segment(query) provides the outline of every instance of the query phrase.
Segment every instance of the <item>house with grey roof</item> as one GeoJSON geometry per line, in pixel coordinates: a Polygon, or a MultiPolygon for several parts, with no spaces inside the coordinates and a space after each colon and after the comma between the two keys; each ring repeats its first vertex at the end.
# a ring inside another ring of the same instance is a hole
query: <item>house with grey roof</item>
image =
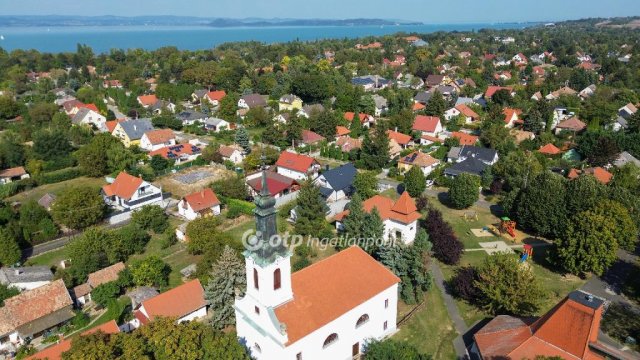
{"type": "Polygon", "coordinates": [[[325,111],[324,105],[320,104],[311,104],[309,105],[304,105],[302,109],[298,112],[298,115],[303,117],[308,118],[312,115],[311,114],[315,112],[320,113],[325,111]]]}
{"type": "Polygon", "coordinates": [[[12,268],[6,267],[0,269],[0,284],[4,285],[11,288],[15,288],[21,291],[30,290],[43,286],[51,282],[54,276],[49,266],[28,266],[26,267],[16,267],[12,268]]]}
{"type": "Polygon", "coordinates": [[[498,154],[496,150],[482,147],[474,146],[464,146],[459,147],[452,147],[448,153],[447,158],[448,162],[453,163],[459,163],[464,161],[469,158],[473,158],[479,160],[487,165],[491,165],[495,164],[498,160],[498,154]]]}
{"type": "Polygon", "coordinates": [[[209,118],[205,120],[205,129],[209,131],[218,132],[222,131],[223,130],[228,130],[230,127],[230,123],[223,119],[217,118],[209,118]]]}
{"type": "Polygon", "coordinates": [[[319,186],[321,194],[329,202],[333,202],[344,198],[351,195],[354,191],[353,184],[357,171],[355,167],[352,163],[348,163],[341,166],[322,172],[314,182],[319,186]]]}
{"type": "Polygon", "coordinates": [[[131,299],[131,303],[132,309],[136,309],[145,301],[160,294],[156,288],[152,287],[142,286],[128,292],[124,295],[131,299]]]}
{"type": "Polygon", "coordinates": [[[107,131],[106,122],[106,117],[95,111],[91,109],[83,107],[79,109],[77,113],[73,116],[71,120],[73,125],[86,125],[94,127],[100,131],[107,131]]]}
{"type": "Polygon", "coordinates": [[[192,125],[197,122],[200,123],[204,123],[209,117],[203,113],[193,110],[184,110],[176,115],[176,118],[181,121],[182,121],[183,125],[192,125]]]}
{"type": "Polygon", "coordinates": [[[113,132],[113,135],[121,139],[125,144],[125,146],[129,146],[138,143],[142,137],[145,133],[154,129],[150,118],[144,118],[142,119],[137,119],[124,121],[117,124],[113,132]]]}
{"type": "Polygon", "coordinates": [[[382,115],[388,111],[388,102],[386,98],[375,93],[372,97],[374,101],[375,105],[375,111],[374,116],[378,117],[382,115]]]}
{"type": "Polygon", "coordinates": [[[208,89],[198,89],[193,92],[191,96],[192,100],[190,101],[195,104],[196,104],[200,103],[205,96],[209,91],[208,89]]]}
{"type": "Polygon", "coordinates": [[[617,159],[615,160],[614,165],[617,167],[622,167],[628,164],[632,164],[640,168],[640,161],[628,152],[624,151],[625,152],[620,153],[617,159]]]}
{"type": "Polygon", "coordinates": [[[429,101],[432,96],[432,92],[422,91],[418,93],[414,98],[415,101],[424,105],[426,105],[429,101]]]}
{"type": "Polygon", "coordinates": [[[253,93],[255,94],[251,94],[243,95],[239,100],[237,106],[243,109],[249,109],[257,107],[267,107],[267,96],[262,95],[253,93]]]}
{"type": "Polygon", "coordinates": [[[444,170],[444,175],[448,177],[455,177],[461,174],[465,173],[474,175],[481,176],[484,171],[488,166],[488,165],[481,161],[475,158],[468,158],[460,162],[456,163],[449,167],[444,170]]]}
{"type": "Polygon", "coordinates": [[[53,203],[56,199],[57,198],[55,194],[49,193],[45,193],[37,202],[38,204],[43,207],[49,211],[51,210],[51,207],[53,203]]]}

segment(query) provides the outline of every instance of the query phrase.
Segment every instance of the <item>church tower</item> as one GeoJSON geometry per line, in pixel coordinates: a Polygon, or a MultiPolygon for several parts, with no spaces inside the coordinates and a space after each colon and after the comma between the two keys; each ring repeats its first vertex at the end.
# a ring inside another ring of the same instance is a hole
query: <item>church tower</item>
{"type": "MultiPolygon", "coordinates": [[[[277,212],[275,208],[276,200],[270,195],[267,182],[266,170],[263,168],[261,189],[260,194],[255,198],[256,237],[253,242],[255,246],[244,252],[247,274],[247,294],[253,298],[262,306],[269,308],[275,307],[293,298],[291,283],[291,253],[277,235],[277,212]]],[[[263,154],[263,163],[265,158],[263,154]]]]}

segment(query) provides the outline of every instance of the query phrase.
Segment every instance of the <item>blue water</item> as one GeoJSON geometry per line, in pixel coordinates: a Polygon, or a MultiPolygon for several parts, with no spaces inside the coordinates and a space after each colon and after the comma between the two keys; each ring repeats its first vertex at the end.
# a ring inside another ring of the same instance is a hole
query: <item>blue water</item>
{"type": "Polygon", "coordinates": [[[224,42],[247,41],[253,40],[266,43],[283,42],[296,40],[309,41],[332,38],[353,38],[373,35],[375,36],[401,32],[429,33],[439,31],[470,31],[484,28],[501,29],[518,29],[531,24],[511,23],[502,24],[474,24],[399,26],[310,27],[231,28],[134,26],[128,27],[55,27],[50,28],[32,27],[0,27],[0,33],[4,38],[0,43],[0,47],[10,51],[16,49],[34,49],[44,52],[56,52],[75,51],[78,43],[89,45],[98,53],[106,52],[114,48],[140,48],[151,50],[166,46],[176,46],[180,49],[192,50],[212,48],[224,42]]]}

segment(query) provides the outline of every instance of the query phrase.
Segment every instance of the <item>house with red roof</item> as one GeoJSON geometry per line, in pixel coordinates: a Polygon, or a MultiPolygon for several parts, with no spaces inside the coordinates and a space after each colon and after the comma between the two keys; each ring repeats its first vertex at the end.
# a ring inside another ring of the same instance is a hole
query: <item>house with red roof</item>
{"type": "Polygon", "coordinates": [[[277,173],[296,180],[304,180],[308,177],[313,179],[317,176],[320,169],[320,164],[313,158],[308,156],[287,151],[283,151],[280,155],[276,163],[277,173]]]}
{"type": "Polygon", "coordinates": [[[211,188],[202,189],[204,190],[189,194],[183,197],[178,204],[178,213],[188,220],[194,220],[197,218],[213,216],[219,215],[221,211],[221,203],[211,188]]]}
{"type": "Polygon", "coordinates": [[[159,205],[162,201],[162,193],[161,189],[150,183],[145,181],[140,177],[131,176],[125,172],[121,172],[112,182],[102,187],[102,194],[105,201],[109,206],[119,207],[125,209],[135,209],[147,205],[159,205]]]}
{"type": "Polygon", "coordinates": [[[419,132],[421,136],[426,136],[437,137],[439,133],[443,132],[443,128],[439,117],[421,115],[417,115],[414,120],[412,130],[419,132]]]}
{"type": "Polygon", "coordinates": [[[560,122],[556,125],[555,130],[556,135],[564,131],[576,133],[580,133],[586,129],[587,125],[575,116],[560,122]]]}
{"type": "Polygon", "coordinates": [[[326,140],[325,137],[310,130],[302,130],[301,136],[302,136],[301,142],[305,145],[310,145],[317,144],[325,140],[326,140]]]}
{"type": "Polygon", "coordinates": [[[156,129],[149,131],[145,132],[140,141],[140,148],[147,151],[152,151],[157,150],[163,147],[175,145],[176,143],[176,137],[174,132],[170,129],[156,129]]]}
{"type": "Polygon", "coordinates": [[[107,267],[89,274],[87,280],[84,284],[78,285],[69,291],[77,306],[81,307],[91,301],[91,291],[100,285],[117,280],[120,272],[125,269],[124,263],[120,262],[107,267]]]}
{"type": "Polygon", "coordinates": [[[130,324],[135,328],[139,327],[155,320],[160,317],[168,317],[175,318],[178,323],[195,320],[206,317],[207,313],[207,302],[204,297],[204,290],[199,280],[195,279],[142,302],[139,308],[134,311],[134,319],[130,324]]]}
{"type": "Polygon", "coordinates": [[[454,107],[445,111],[444,116],[447,121],[449,121],[454,118],[461,115],[465,117],[465,123],[469,124],[474,122],[480,120],[480,116],[468,106],[465,104],[459,104],[454,107]]]}
{"type": "Polygon", "coordinates": [[[158,155],[164,158],[169,160],[173,160],[177,164],[181,164],[187,162],[192,161],[198,158],[201,154],[201,148],[193,144],[187,143],[183,144],[177,144],[163,147],[155,150],[148,153],[149,158],[158,155]]]}
{"type": "Polygon", "coordinates": [[[502,112],[504,116],[504,119],[505,127],[509,128],[513,128],[516,123],[520,121],[520,115],[522,114],[522,110],[518,109],[508,108],[504,108],[502,112]]]}
{"type": "Polygon", "coordinates": [[[533,359],[539,356],[573,359],[595,360],[608,358],[621,359],[631,359],[630,354],[626,354],[600,341],[598,338],[605,300],[579,290],[571,293],[552,309],[540,318],[523,318],[506,315],[499,315],[484,326],[473,337],[474,342],[470,350],[472,357],[483,360],[506,359],[533,359]]]}
{"type": "Polygon", "coordinates": [[[427,154],[420,151],[415,151],[400,158],[397,166],[400,173],[405,173],[409,171],[412,167],[418,167],[422,171],[425,176],[429,175],[440,163],[440,161],[427,154]]]}
{"type": "Polygon", "coordinates": [[[142,107],[146,109],[156,104],[159,100],[154,93],[149,95],[141,95],[136,98],[138,102],[142,107]]]}
{"type": "MultiPolygon", "coordinates": [[[[368,128],[369,127],[373,124],[375,124],[375,119],[373,116],[366,114],[362,113],[358,113],[360,121],[363,126],[368,128]]],[[[354,112],[345,112],[344,115],[344,119],[348,121],[350,123],[353,121],[355,114],[354,112]]]]}
{"type": "MultiPolygon", "coordinates": [[[[63,360],[62,353],[69,351],[72,345],[72,338],[67,338],[26,358],[24,360],[63,360]]],[[[85,336],[100,332],[104,334],[115,334],[121,332],[115,320],[112,320],[104,324],[94,327],[84,332],[79,336],[85,336]]]]}
{"type": "Polygon", "coordinates": [[[350,131],[347,127],[343,126],[337,126],[336,129],[336,140],[341,137],[346,136],[350,135],[350,131]]]}
{"type": "Polygon", "coordinates": [[[451,132],[451,137],[458,139],[460,147],[461,146],[472,146],[476,144],[478,142],[479,138],[480,137],[472,135],[462,132],[451,132]]]}
{"type": "Polygon", "coordinates": [[[208,101],[211,105],[215,107],[219,106],[221,100],[226,96],[226,92],[223,90],[219,90],[217,91],[210,91],[205,94],[203,98],[204,100],[208,101]]]}
{"type": "MultiPolygon", "coordinates": [[[[296,180],[273,171],[267,170],[265,173],[269,195],[277,199],[281,197],[295,192],[300,189],[300,183],[296,180]]],[[[256,197],[262,190],[262,171],[247,175],[246,182],[251,196],[256,197]]]]}
{"type": "Polygon", "coordinates": [[[553,144],[551,143],[550,143],[540,147],[537,151],[542,154],[550,156],[554,156],[560,154],[561,150],[553,144]]]}
{"type": "Polygon", "coordinates": [[[572,180],[582,175],[589,175],[593,176],[600,182],[605,185],[609,183],[612,179],[614,175],[605,169],[601,167],[592,167],[581,170],[577,169],[571,169],[566,177],[571,180],[572,180]]]}
{"type": "Polygon", "coordinates": [[[509,86],[505,87],[501,86],[489,86],[486,91],[484,95],[485,100],[488,100],[492,98],[492,97],[497,91],[502,90],[508,90],[513,98],[514,94],[515,95],[513,88],[509,86]]]}
{"type": "Polygon", "coordinates": [[[27,172],[24,167],[20,166],[21,167],[7,168],[9,169],[0,170],[0,184],[6,184],[24,179],[30,178],[30,176],[27,172]]]}
{"type": "Polygon", "coordinates": [[[404,149],[408,148],[413,143],[411,135],[407,135],[394,130],[387,130],[386,132],[389,139],[394,141],[404,149]]]}
{"type": "Polygon", "coordinates": [[[240,164],[245,159],[245,155],[243,149],[236,145],[224,146],[226,145],[222,145],[218,148],[218,152],[222,157],[223,161],[230,161],[234,164],[240,164]]]}

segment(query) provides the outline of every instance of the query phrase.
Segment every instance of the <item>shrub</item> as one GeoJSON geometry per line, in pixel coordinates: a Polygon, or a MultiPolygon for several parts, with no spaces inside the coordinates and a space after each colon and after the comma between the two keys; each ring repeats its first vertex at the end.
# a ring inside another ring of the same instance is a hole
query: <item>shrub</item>
{"type": "Polygon", "coordinates": [[[142,229],[147,230],[152,230],[157,233],[163,233],[167,229],[168,225],[168,217],[162,208],[158,206],[152,205],[146,205],[138,210],[133,212],[131,218],[132,223],[139,225],[142,229]]]}
{"type": "Polygon", "coordinates": [[[82,173],[79,167],[71,167],[55,171],[44,173],[39,174],[36,178],[36,180],[39,185],[50,184],[56,183],[73,179],[82,176],[82,173]]]}
{"type": "Polygon", "coordinates": [[[451,289],[454,295],[470,303],[474,302],[478,297],[481,294],[475,284],[478,278],[477,270],[474,267],[468,266],[456,269],[455,273],[450,282],[451,289]]]}
{"type": "Polygon", "coordinates": [[[228,211],[226,216],[230,218],[235,218],[241,215],[245,215],[252,216],[253,214],[253,209],[256,207],[253,203],[241,200],[228,198],[230,199],[226,199],[228,211]]]}
{"type": "Polygon", "coordinates": [[[433,245],[433,255],[439,260],[449,265],[454,265],[458,263],[463,251],[463,245],[456,236],[451,227],[447,222],[445,222],[439,210],[431,209],[426,220],[425,225],[429,238],[433,245]]]}
{"type": "Polygon", "coordinates": [[[94,302],[100,306],[104,308],[108,305],[110,301],[117,299],[118,295],[119,295],[121,290],[119,285],[115,282],[109,282],[97,286],[91,293],[91,297],[94,302]]]}

